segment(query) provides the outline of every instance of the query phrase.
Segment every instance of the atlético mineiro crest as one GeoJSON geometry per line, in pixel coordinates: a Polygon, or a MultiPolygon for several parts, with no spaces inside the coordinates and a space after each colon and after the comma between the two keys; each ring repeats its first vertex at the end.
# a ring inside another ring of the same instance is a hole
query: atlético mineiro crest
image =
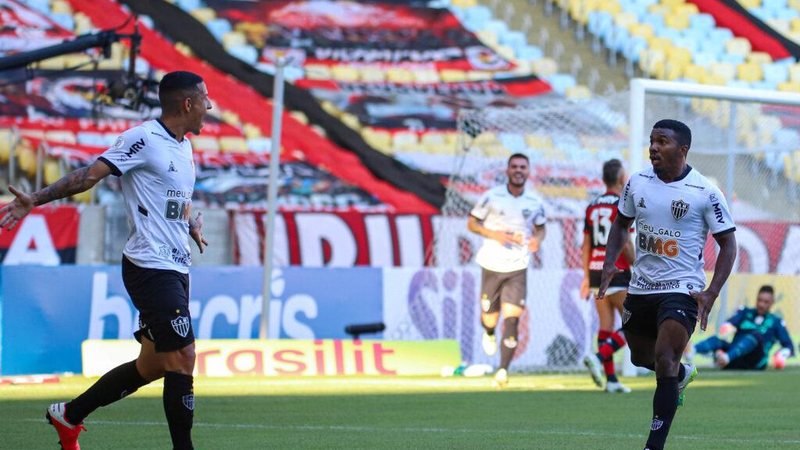
{"type": "Polygon", "coordinates": [[[175,319],[171,320],[171,324],[175,332],[182,337],[186,337],[190,328],[191,323],[188,317],[184,316],[179,316],[175,319]]]}
{"type": "Polygon", "coordinates": [[[690,206],[689,204],[685,202],[681,198],[681,200],[672,200],[671,210],[673,217],[677,220],[682,219],[687,213],[690,206]]]}
{"type": "Polygon", "coordinates": [[[665,423],[661,420],[657,418],[654,418],[651,425],[651,429],[652,431],[656,431],[660,429],[663,425],[665,423]]]}
{"type": "Polygon", "coordinates": [[[182,396],[182,402],[185,407],[189,410],[193,411],[194,407],[194,396],[193,394],[190,394],[182,396]]]}

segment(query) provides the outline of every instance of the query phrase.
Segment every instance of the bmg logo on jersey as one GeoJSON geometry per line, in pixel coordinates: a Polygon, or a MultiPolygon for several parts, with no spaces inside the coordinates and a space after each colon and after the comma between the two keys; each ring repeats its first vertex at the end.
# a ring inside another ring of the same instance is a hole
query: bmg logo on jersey
{"type": "Polygon", "coordinates": [[[637,225],[637,244],[639,249],[645,252],[665,257],[674,258],[678,256],[680,252],[679,243],[677,239],[681,236],[680,230],[673,230],[662,228],[657,229],[641,220],[637,225]]]}

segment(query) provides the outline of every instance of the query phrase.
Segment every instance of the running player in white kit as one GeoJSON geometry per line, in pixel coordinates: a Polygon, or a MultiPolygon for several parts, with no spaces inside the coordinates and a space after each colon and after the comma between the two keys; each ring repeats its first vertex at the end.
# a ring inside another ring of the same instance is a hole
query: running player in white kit
{"type": "Polygon", "coordinates": [[[74,171],[41,190],[27,194],[8,186],[16,198],[0,210],[0,229],[11,229],[36,206],[86,191],[108,175],[120,176],[127,215],[132,231],[123,251],[122,272],[125,287],[140,315],[140,328],[134,335],[142,345],[138,358],[116,367],[104,375],[86,391],[71,401],[51,404],[45,416],[56,429],[62,450],[79,450],[78,436],[83,429],[83,420],[94,410],[132,394],[140,387],[164,377],[163,400],[165,413],[174,449],[192,449],[191,431],[194,411],[193,372],[195,359],[194,338],[189,310],[189,268],[191,261],[189,237],[193,239],[202,253],[207,243],[202,234],[202,221],[199,214],[194,220],[190,217],[195,175],[192,147],[186,133],[199,134],[205,114],[211,107],[207,89],[201,77],[189,72],[172,72],[165,75],[158,86],[162,113],[160,119],[148,121],[123,133],[111,147],[91,165],[74,171]]]}
{"type": "Polygon", "coordinates": [[[678,405],[683,403],[684,390],[697,373],[693,366],[680,364],[680,359],[699,318],[701,329],[705,330],[709,313],[730,273],[736,257],[735,227],[724,197],[718,188],[695,169],[687,164],[687,156],[691,143],[691,131],[684,123],[674,120],[661,120],[655,124],[651,133],[649,151],[652,167],[632,175],[621,196],[618,213],[610,232],[598,296],[602,298],[618,269],[615,264],[629,236],[629,227],[636,223],[636,256],[623,313],[623,327],[634,365],[655,370],[657,379],[650,432],[645,449],[659,450],[663,448],[678,405]],[[709,230],[720,247],[712,279],[706,287],[703,252],[709,230]]]}

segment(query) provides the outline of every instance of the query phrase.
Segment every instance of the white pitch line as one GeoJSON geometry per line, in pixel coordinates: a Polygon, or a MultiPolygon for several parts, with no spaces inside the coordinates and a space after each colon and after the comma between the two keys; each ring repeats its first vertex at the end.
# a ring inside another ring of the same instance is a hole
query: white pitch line
{"type": "MultiPolygon", "coordinates": [[[[221,429],[249,429],[272,430],[325,431],[366,432],[368,433],[383,432],[412,433],[451,433],[474,434],[501,434],[579,436],[617,438],[646,439],[645,435],[625,433],[565,430],[521,430],[517,429],[509,430],[486,430],[455,428],[417,427],[372,427],[348,425],[280,425],[258,424],[235,424],[196,422],[192,426],[199,427],[221,429]]],[[[766,442],[762,439],[730,438],[706,437],[682,435],[670,435],[669,439],[678,439],[690,441],[705,441],[710,439],[715,442],[750,443],[762,445],[766,442]]],[[[123,421],[93,420],[89,422],[90,426],[97,425],[124,426],[166,426],[166,422],[148,421],[123,421]]],[[[770,440],[769,443],[775,444],[796,445],[800,444],[800,440],[790,439],[782,439],[778,440],[770,440]]],[[[19,422],[44,422],[40,419],[20,419],[19,422]]]]}

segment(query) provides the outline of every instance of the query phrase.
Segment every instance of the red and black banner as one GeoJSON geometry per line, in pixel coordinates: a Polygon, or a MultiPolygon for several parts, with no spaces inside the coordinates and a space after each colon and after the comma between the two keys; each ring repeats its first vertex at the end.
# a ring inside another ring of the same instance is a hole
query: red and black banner
{"type": "Polygon", "coordinates": [[[767,52],[775,61],[789,57],[800,59],[800,46],[769,26],[751,13],[736,0],[691,0],[698,8],[702,12],[713,16],[718,27],[728,28],[737,36],[747,38],[750,42],[754,51],[767,52]]]}
{"type": "Polygon", "coordinates": [[[48,265],[73,264],[76,262],[76,251],[78,239],[79,219],[79,213],[76,206],[45,206],[36,208],[10,231],[4,230],[0,235],[0,261],[5,265],[16,265],[25,264],[48,265]]]}

